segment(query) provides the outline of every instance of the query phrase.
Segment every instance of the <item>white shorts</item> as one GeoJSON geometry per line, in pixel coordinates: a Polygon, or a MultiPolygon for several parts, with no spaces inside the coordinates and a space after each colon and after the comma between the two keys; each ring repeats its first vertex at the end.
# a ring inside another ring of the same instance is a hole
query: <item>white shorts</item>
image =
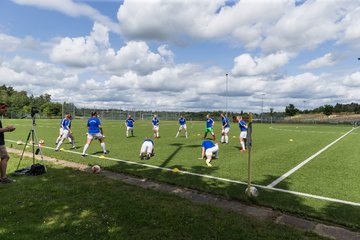
{"type": "Polygon", "coordinates": [[[59,132],[60,137],[63,133],[63,130],[65,130],[61,127],[59,131],[59,132]]]}
{"type": "Polygon", "coordinates": [[[127,131],[132,130],[133,130],[133,127],[127,127],[127,131]]]}
{"type": "Polygon", "coordinates": [[[65,129],[63,129],[62,134],[62,138],[66,139],[66,138],[70,137],[70,135],[69,130],[65,129]]]}
{"type": "Polygon", "coordinates": [[[180,125],[179,130],[180,130],[184,129],[186,132],[187,127],[185,123],[184,125],[180,125]]]}
{"type": "Polygon", "coordinates": [[[222,129],[221,133],[224,134],[222,133],[228,134],[228,133],[230,129],[231,128],[224,128],[225,129],[222,129]]]}
{"type": "Polygon", "coordinates": [[[143,143],[141,147],[140,153],[146,153],[144,152],[151,154],[153,150],[153,145],[150,141],[147,141],[143,142],[143,143]]]}
{"type": "Polygon", "coordinates": [[[92,134],[88,133],[87,136],[88,139],[103,139],[104,137],[100,132],[98,133],[94,133],[92,134]]]}
{"type": "Polygon", "coordinates": [[[219,149],[218,145],[216,143],[215,146],[211,148],[207,149],[205,153],[207,157],[210,156],[214,155],[212,154],[218,151],[219,149]]]}
{"type": "Polygon", "coordinates": [[[240,138],[242,138],[246,139],[247,137],[247,131],[241,131],[240,136],[240,138]]]}
{"type": "Polygon", "coordinates": [[[159,126],[154,126],[153,129],[153,131],[159,131],[159,126]]]}

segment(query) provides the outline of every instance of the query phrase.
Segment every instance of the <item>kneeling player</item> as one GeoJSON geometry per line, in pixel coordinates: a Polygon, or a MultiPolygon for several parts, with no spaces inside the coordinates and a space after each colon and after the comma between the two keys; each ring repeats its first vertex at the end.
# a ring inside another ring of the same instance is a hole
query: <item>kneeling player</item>
{"type": "Polygon", "coordinates": [[[211,167],[212,166],[210,163],[212,159],[213,155],[214,154],[215,154],[215,158],[218,158],[218,154],[219,148],[217,143],[214,144],[211,140],[204,140],[202,143],[202,153],[201,158],[197,158],[200,159],[204,159],[205,155],[206,157],[206,162],[207,166],[211,167]]]}
{"type": "Polygon", "coordinates": [[[140,154],[140,159],[142,160],[146,159],[146,160],[150,159],[151,156],[154,156],[154,143],[151,139],[147,138],[146,138],[143,143],[141,147],[140,154]]]}

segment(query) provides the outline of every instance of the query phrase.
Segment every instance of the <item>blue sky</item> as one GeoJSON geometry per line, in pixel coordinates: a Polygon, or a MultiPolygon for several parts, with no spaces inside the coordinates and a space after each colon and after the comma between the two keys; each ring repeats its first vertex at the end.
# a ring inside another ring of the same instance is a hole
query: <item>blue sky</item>
{"type": "Polygon", "coordinates": [[[2,0],[0,4],[0,84],[5,84],[34,95],[49,93],[56,102],[73,102],[78,106],[132,109],[152,109],[180,111],[225,110],[226,102],[230,111],[247,111],[260,112],[263,106],[265,112],[273,108],[281,112],[290,102],[299,108],[313,108],[326,104],[360,102],[360,63],[357,59],[360,55],[360,0],[306,0],[247,0],[235,1],[213,0],[124,0],[81,0],[2,0]]]}

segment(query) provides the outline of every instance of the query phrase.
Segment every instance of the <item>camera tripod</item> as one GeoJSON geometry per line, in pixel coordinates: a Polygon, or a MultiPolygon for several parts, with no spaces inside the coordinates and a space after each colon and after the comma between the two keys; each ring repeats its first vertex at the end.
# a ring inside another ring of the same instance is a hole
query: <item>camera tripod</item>
{"type": "Polygon", "coordinates": [[[35,155],[38,155],[36,154],[40,153],[41,159],[45,168],[45,172],[47,172],[47,170],[44,159],[42,151],[41,146],[39,143],[35,128],[36,125],[35,120],[35,116],[32,116],[32,126],[28,134],[27,139],[25,144],[17,166],[17,169],[15,170],[18,170],[21,162],[23,158],[24,153],[28,144],[32,145],[32,154],[33,164],[35,164],[35,155]],[[35,146],[37,146],[37,148],[35,151],[35,146]],[[29,143],[30,138],[31,136],[31,140],[29,143]]]}

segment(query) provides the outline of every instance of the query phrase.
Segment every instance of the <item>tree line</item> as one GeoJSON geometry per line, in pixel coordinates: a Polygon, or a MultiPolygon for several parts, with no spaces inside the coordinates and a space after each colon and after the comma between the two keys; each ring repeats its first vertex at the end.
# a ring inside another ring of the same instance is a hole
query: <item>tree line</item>
{"type": "MultiPolygon", "coordinates": [[[[31,107],[37,107],[44,117],[60,117],[64,114],[62,109],[72,109],[71,113],[78,115],[83,115],[92,109],[81,110],[72,103],[57,103],[51,101],[51,95],[46,93],[39,96],[28,95],[27,91],[17,91],[11,86],[2,85],[0,88],[0,102],[6,102],[10,107],[9,112],[11,113],[11,117],[25,117],[22,115],[31,114],[31,107]]],[[[272,107],[268,113],[263,113],[264,116],[269,116],[273,117],[276,116],[280,117],[284,115],[291,116],[301,113],[322,113],[329,116],[334,113],[351,113],[360,114],[360,104],[351,102],[350,104],[342,104],[338,103],[334,106],[330,105],[326,105],[310,110],[300,110],[293,104],[286,105],[284,112],[275,112],[272,107]]],[[[185,116],[196,119],[203,119],[209,113],[213,116],[219,116],[222,111],[217,111],[207,112],[203,111],[201,112],[182,112],[185,116]]],[[[229,116],[242,115],[247,114],[242,111],[240,113],[232,112],[228,113],[229,116]]],[[[254,117],[260,118],[262,114],[254,114],[254,117]]],[[[125,113],[128,111],[119,110],[125,113]]]]}
{"type": "Polygon", "coordinates": [[[299,113],[305,113],[303,114],[312,113],[322,113],[328,116],[332,115],[334,113],[348,113],[359,114],[360,112],[360,105],[357,103],[351,102],[353,103],[347,104],[343,104],[337,103],[335,106],[327,104],[316,108],[311,110],[304,110],[302,111],[297,108],[296,108],[294,104],[289,104],[285,109],[285,114],[288,116],[293,116],[299,113]]]}

